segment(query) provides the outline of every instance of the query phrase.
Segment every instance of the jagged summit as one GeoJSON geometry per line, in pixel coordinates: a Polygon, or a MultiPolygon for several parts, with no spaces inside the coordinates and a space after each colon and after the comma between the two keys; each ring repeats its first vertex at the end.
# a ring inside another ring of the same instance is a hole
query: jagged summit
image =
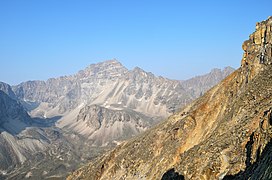
{"type": "Polygon", "coordinates": [[[97,159],[86,166],[73,173],[68,179],[161,179],[174,175],[180,178],[188,179],[192,180],[197,179],[209,180],[218,179],[272,179],[272,167],[271,163],[272,155],[272,91],[271,36],[272,38],[271,25],[272,19],[270,16],[269,19],[257,24],[255,32],[251,35],[249,40],[244,43],[243,48],[245,51],[242,61],[242,66],[202,96],[157,126],[138,137],[122,144],[112,151],[97,159]]]}
{"type": "Polygon", "coordinates": [[[134,67],[132,71],[138,73],[136,72],[142,73],[146,73],[144,70],[137,66],[135,68],[134,67]]]}
{"type": "Polygon", "coordinates": [[[84,70],[79,71],[75,76],[77,78],[94,78],[92,77],[99,78],[112,78],[114,79],[119,77],[123,75],[128,72],[128,69],[123,66],[120,62],[115,59],[113,60],[109,60],[95,64],[92,64],[89,66],[84,70]]]}
{"type": "Polygon", "coordinates": [[[105,60],[105,61],[94,64],[92,64],[87,68],[94,67],[112,67],[119,68],[121,67],[126,68],[122,65],[123,64],[116,59],[113,59],[111,60],[105,60]]]}

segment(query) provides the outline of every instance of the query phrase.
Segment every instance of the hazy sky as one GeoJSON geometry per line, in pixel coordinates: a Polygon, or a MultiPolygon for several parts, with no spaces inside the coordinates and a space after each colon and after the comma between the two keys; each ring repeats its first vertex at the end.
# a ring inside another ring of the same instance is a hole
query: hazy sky
{"type": "Polygon", "coordinates": [[[137,0],[133,1],[127,0],[17,0],[0,0],[0,7],[0,80],[12,84],[16,84],[23,81],[37,79],[44,80],[48,78],[72,74],[90,64],[114,58],[118,60],[129,69],[138,66],[157,75],[161,75],[174,79],[185,79],[198,74],[203,74],[215,67],[221,68],[226,66],[239,67],[242,54],[241,44],[255,30],[255,22],[265,20],[272,12],[272,0],[227,0],[223,1],[215,0],[206,1],[180,0],[137,0]]]}

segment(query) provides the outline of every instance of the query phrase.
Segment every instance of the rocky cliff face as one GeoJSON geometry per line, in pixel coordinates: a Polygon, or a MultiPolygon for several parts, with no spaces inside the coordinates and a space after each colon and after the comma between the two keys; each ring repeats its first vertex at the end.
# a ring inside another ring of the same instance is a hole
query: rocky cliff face
{"type": "Polygon", "coordinates": [[[0,131],[7,131],[10,133],[15,134],[21,131],[21,129],[25,128],[27,126],[31,125],[32,121],[28,114],[27,113],[24,109],[22,105],[20,104],[15,100],[10,98],[7,94],[0,90],[0,131]]]}
{"type": "Polygon", "coordinates": [[[272,35],[271,31],[272,25],[272,16],[269,19],[257,24],[255,32],[250,37],[250,39],[243,44],[244,54],[241,67],[216,86],[181,111],[155,127],[136,138],[122,144],[112,151],[99,158],[95,161],[73,173],[68,179],[168,179],[172,177],[190,179],[271,179],[272,175],[271,171],[271,167],[272,110],[272,70],[271,43],[272,35]]]}
{"type": "Polygon", "coordinates": [[[90,106],[86,106],[80,110],[79,114],[77,117],[77,121],[75,124],[76,128],[81,128],[77,126],[80,126],[81,124],[85,124],[84,133],[88,134],[88,139],[95,145],[99,146],[103,146],[107,145],[112,142],[119,144],[118,142],[134,136],[148,129],[157,122],[157,121],[140,113],[128,109],[124,110],[115,110],[109,109],[96,105],[92,105],[90,106]]]}

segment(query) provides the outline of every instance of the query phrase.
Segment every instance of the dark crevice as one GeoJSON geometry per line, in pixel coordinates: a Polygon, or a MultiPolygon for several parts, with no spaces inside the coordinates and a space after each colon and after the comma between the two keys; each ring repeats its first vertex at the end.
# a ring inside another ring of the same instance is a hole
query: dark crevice
{"type": "Polygon", "coordinates": [[[254,141],[253,142],[254,133],[252,133],[250,137],[250,140],[247,142],[246,147],[246,166],[250,166],[251,164],[251,158],[252,148],[254,141]]]}
{"type": "Polygon", "coordinates": [[[268,121],[271,127],[272,126],[272,113],[270,113],[271,112],[272,108],[270,108],[269,110],[267,110],[264,112],[264,116],[268,116],[268,121]],[[270,113],[270,114],[269,113],[270,113]]]}
{"type": "MultiPolygon", "coordinates": [[[[229,175],[225,176],[223,180],[244,180],[248,179],[255,180],[268,180],[272,179],[272,141],[270,141],[266,146],[262,152],[263,153],[260,153],[260,149],[257,150],[257,160],[253,164],[249,163],[247,165],[245,171],[241,171],[238,173],[234,175],[229,175]]],[[[247,162],[251,162],[248,160],[247,158],[247,162]]],[[[250,141],[247,143],[250,144],[250,141]]],[[[250,147],[249,144],[248,147],[250,147]]]]}
{"type": "Polygon", "coordinates": [[[185,179],[183,175],[182,175],[177,172],[176,173],[174,168],[171,169],[164,173],[161,180],[183,180],[185,179]]]}

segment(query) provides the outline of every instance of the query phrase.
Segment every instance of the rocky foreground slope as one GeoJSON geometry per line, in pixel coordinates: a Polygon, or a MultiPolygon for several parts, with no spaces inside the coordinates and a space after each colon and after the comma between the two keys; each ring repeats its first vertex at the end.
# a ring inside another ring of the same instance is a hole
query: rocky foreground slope
{"type": "Polygon", "coordinates": [[[70,175],[67,179],[184,179],[272,179],[272,148],[271,144],[272,132],[272,58],[271,54],[272,48],[272,16],[271,18],[256,25],[256,30],[243,45],[244,53],[240,68],[220,83],[191,104],[165,121],[136,138],[122,144],[112,151],[99,158],[70,175]]]}

